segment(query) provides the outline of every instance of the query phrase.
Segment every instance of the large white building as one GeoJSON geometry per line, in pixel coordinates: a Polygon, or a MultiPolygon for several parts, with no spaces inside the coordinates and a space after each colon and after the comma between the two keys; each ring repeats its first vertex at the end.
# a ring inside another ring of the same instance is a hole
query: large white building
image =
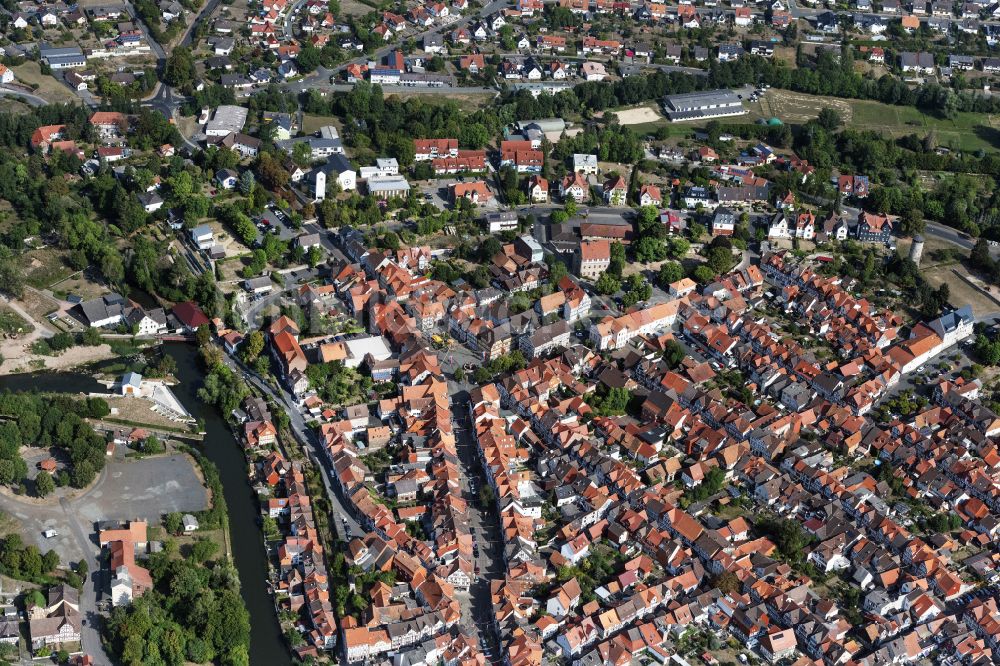
{"type": "Polygon", "coordinates": [[[206,136],[218,136],[223,137],[227,136],[231,133],[240,133],[244,126],[248,115],[248,109],[239,106],[231,105],[221,105],[216,110],[212,119],[205,124],[205,132],[206,136]]]}
{"type": "Polygon", "coordinates": [[[747,112],[737,94],[731,90],[721,89],[717,90],[665,96],[663,105],[666,115],[673,122],[740,115],[747,112]]]}
{"type": "Polygon", "coordinates": [[[971,307],[967,305],[959,309],[945,314],[929,323],[929,327],[937,333],[942,339],[944,348],[949,347],[972,335],[975,321],[971,307]]]}
{"type": "Polygon", "coordinates": [[[589,333],[591,339],[600,350],[621,348],[637,335],[648,335],[672,326],[676,319],[680,301],[674,300],[668,302],[655,305],[646,309],[623,315],[617,318],[607,317],[600,321],[591,325],[589,333]]]}

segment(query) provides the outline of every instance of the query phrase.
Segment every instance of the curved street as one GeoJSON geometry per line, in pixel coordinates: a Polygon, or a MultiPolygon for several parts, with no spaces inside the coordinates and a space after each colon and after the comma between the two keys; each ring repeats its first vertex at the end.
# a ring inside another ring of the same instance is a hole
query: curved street
{"type": "Polygon", "coordinates": [[[28,92],[6,86],[0,86],[0,95],[8,95],[17,97],[23,100],[30,105],[35,107],[47,105],[49,102],[43,98],[28,92]]]}

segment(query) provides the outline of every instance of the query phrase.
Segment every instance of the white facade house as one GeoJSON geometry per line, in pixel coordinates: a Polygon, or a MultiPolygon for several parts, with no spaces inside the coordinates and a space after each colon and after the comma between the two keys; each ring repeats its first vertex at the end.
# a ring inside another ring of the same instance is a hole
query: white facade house
{"type": "Polygon", "coordinates": [[[973,334],[973,328],[975,321],[971,307],[967,305],[959,309],[941,316],[928,324],[943,340],[943,347],[946,348],[958,343],[973,334]]]}
{"type": "Polygon", "coordinates": [[[356,190],[357,174],[351,166],[349,161],[341,153],[330,156],[326,164],[312,173],[315,199],[320,202],[326,198],[328,182],[334,182],[344,191],[356,190]]]}
{"type": "Polygon", "coordinates": [[[598,172],[598,165],[597,156],[593,154],[573,154],[573,165],[574,171],[586,175],[596,175],[598,172]]]}
{"type": "Polygon", "coordinates": [[[207,249],[213,245],[214,241],[214,235],[210,226],[208,225],[200,225],[190,230],[191,240],[196,244],[199,249],[207,249]]]}

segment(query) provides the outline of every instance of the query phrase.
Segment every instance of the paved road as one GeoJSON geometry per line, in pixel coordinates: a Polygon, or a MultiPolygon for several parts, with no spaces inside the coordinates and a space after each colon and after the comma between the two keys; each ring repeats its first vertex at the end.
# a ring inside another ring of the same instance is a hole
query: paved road
{"type": "MultiPolygon", "coordinates": [[[[94,544],[88,539],[79,522],[77,515],[66,498],[60,498],[60,504],[70,524],[73,535],[84,555],[89,571],[90,584],[85,584],[80,595],[80,611],[85,623],[81,630],[81,647],[84,652],[91,655],[99,666],[109,666],[112,662],[102,647],[99,628],[102,621],[97,609],[98,589],[103,590],[104,577],[99,563],[94,555],[94,544]]],[[[101,473],[107,475],[107,468],[101,473]]]]}
{"type": "MultiPolygon", "coordinates": [[[[589,206],[579,205],[577,209],[577,217],[592,221],[626,223],[630,224],[635,216],[635,210],[630,207],[589,206]]],[[[515,208],[517,214],[523,216],[534,215],[537,220],[547,220],[552,211],[564,209],[562,205],[552,204],[532,204],[515,208]]]]}
{"type": "Polygon", "coordinates": [[[248,330],[257,330],[260,326],[260,320],[265,309],[280,302],[284,298],[291,295],[301,285],[316,279],[320,271],[319,267],[312,269],[304,269],[291,272],[297,274],[293,277],[291,273],[285,274],[285,280],[284,287],[273,291],[262,298],[252,302],[242,315],[248,330]]]}
{"type": "Polygon", "coordinates": [[[153,53],[157,58],[159,68],[161,69],[166,60],[167,55],[161,45],[152,38],[148,28],[139,16],[135,8],[131,2],[125,1],[124,6],[132,18],[133,23],[138,27],[143,34],[153,53]]]}
{"type": "Polygon", "coordinates": [[[186,31],[180,41],[178,45],[189,47],[192,43],[195,30],[195,26],[201,22],[210,18],[219,4],[221,0],[210,0],[199,12],[186,31]]]}
{"type": "MultiPolygon", "coordinates": [[[[384,94],[394,94],[454,95],[458,94],[465,95],[488,95],[495,96],[500,94],[496,88],[473,86],[466,87],[458,86],[428,87],[419,87],[381,84],[384,94]]],[[[308,82],[300,81],[284,85],[285,89],[291,92],[300,93],[306,90],[317,90],[325,92],[348,92],[355,88],[355,84],[341,83],[325,83],[313,81],[308,82]]]]}
{"type": "Polygon", "coordinates": [[[297,0],[288,8],[283,27],[285,38],[289,40],[294,39],[294,27],[292,24],[293,19],[296,18],[296,11],[304,4],[306,0],[297,0]]]}
{"type": "Polygon", "coordinates": [[[35,107],[48,105],[50,103],[41,97],[18,89],[5,86],[0,86],[0,95],[8,95],[20,98],[30,105],[35,107]]]}
{"type": "MultiPolygon", "coordinates": [[[[977,239],[962,233],[954,228],[925,219],[925,229],[922,235],[950,243],[966,250],[971,250],[974,246],[977,239]]],[[[850,219],[856,219],[862,211],[859,207],[844,206],[842,210],[850,219]]],[[[1000,246],[990,246],[991,256],[995,259],[1000,258],[1000,246]]]]}
{"type": "Polygon", "coordinates": [[[489,629],[492,625],[493,613],[490,585],[491,580],[503,578],[505,571],[501,526],[495,508],[482,509],[478,500],[478,489],[486,483],[478,455],[478,448],[474,439],[467,410],[468,402],[468,384],[449,381],[452,417],[455,427],[457,452],[459,456],[462,488],[468,502],[469,525],[479,551],[474,563],[479,569],[470,588],[470,599],[463,606],[463,624],[470,629],[474,626],[479,634],[481,642],[488,646],[492,656],[499,657],[499,646],[489,629]]]}
{"type": "MultiPolygon", "coordinates": [[[[953,228],[933,222],[927,221],[925,227],[924,236],[931,237],[951,243],[967,250],[971,250],[975,246],[977,239],[964,234],[953,228]]],[[[1000,257],[1000,246],[990,246],[990,255],[995,259],[1000,257]]]]}

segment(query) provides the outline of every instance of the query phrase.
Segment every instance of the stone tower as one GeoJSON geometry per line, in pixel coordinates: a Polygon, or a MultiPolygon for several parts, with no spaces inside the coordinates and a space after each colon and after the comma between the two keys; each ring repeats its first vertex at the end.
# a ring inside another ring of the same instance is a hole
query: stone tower
{"type": "Polygon", "coordinates": [[[914,236],[909,252],[909,258],[915,265],[919,266],[921,260],[924,244],[924,239],[920,234],[914,236]]]}

